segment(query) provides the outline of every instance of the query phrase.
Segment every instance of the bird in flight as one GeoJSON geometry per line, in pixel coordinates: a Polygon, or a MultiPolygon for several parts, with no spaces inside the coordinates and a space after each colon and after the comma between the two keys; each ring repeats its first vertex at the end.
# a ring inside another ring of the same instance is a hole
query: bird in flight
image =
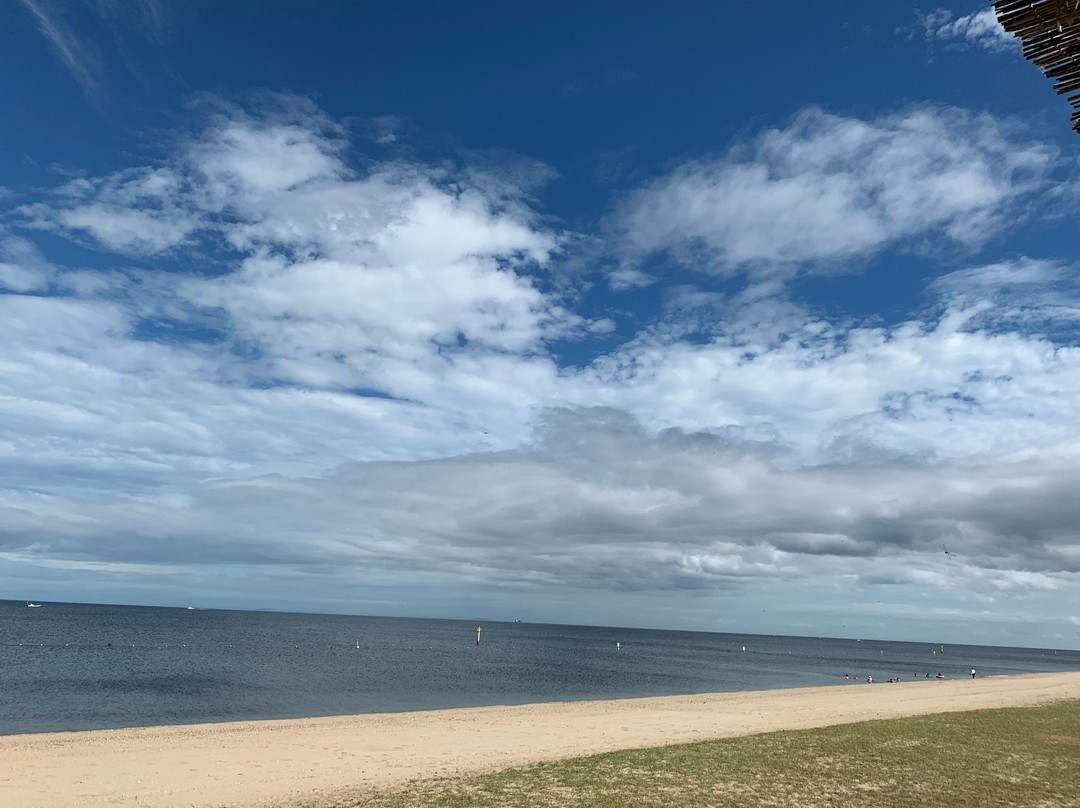
{"type": "Polygon", "coordinates": [[[942,544],[941,547],[943,551],[950,560],[951,560],[954,555],[954,553],[950,552],[947,548],[945,544],[942,544]]]}

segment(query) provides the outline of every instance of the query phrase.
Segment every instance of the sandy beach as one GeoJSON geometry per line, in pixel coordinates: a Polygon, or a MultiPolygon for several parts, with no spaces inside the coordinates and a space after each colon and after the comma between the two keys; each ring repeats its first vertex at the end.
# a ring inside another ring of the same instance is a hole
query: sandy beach
{"type": "Polygon", "coordinates": [[[588,702],[557,703],[276,721],[242,722],[0,737],[0,804],[8,808],[57,808],[67,806],[282,806],[304,799],[305,804],[327,804],[346,795],[391,790],[414,780],[497,770],[513,766],[622,749],[674,744],[778,730],[806,728],[929,713],[1043,704],[1080,698],[1080,671],[970,680],[924,681],[588,702]]]}

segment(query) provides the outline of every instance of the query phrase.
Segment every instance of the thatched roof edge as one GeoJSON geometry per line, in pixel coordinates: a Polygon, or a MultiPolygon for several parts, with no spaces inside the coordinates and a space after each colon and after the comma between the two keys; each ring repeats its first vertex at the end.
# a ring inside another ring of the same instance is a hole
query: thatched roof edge
{"type": "Polygon", "coordinates": [[[1074,131],[1080,132],[1080,0],[994,0],[993,4],[998,20],[1005,30],[1020,38],[1025,58],[1029,59],[1049,78],[1055,80],[1054,86],[1058,94],[1066,95],[1074,110],[1071,117],[1074,131]]]}

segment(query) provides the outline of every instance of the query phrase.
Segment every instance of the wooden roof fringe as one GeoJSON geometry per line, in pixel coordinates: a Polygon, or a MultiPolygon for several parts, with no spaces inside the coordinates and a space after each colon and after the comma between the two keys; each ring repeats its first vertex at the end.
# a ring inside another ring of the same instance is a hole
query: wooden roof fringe
{"type": "Polygon", "coordinates": [[[1055,80],[1055,89],[1059,95],[1068,94],[1068,100],[1073,108],[1072,118],[1074,131],[1080,132],[1080,0],[993,0],[993,5],[998,19],[1003,28],[1021,39],[1024,56],[1035,64],[1049,78],[1055,80]]]}

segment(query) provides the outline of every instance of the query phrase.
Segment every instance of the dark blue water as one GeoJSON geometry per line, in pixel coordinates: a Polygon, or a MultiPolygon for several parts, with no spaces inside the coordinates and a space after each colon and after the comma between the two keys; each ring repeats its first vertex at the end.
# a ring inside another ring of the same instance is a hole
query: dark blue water
{"type": "Polygon", "coordinates": [[[883,682],[889,678],[966,677],[973,665],[981,676],[1080,669],[1080,652],[875,641],[486,622],[477,648],[476,623],[459,621],[48,603],[32,610],[23,602],[0,601],[0,734],[397,711],[451,707],[849,684],[845,673],[883,682]]]}

